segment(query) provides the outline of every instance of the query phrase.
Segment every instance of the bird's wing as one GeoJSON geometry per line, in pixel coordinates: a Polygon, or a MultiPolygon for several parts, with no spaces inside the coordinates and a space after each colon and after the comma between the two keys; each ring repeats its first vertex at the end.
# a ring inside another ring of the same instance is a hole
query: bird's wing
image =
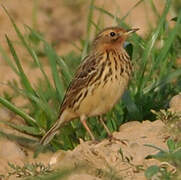
{"type": "Polygon", "coordinates": [[[74,103],[78,100],[79,96],[83,89],[87,90],[90,82],[95,76],[97,69],[99,68],[98,65],[97,61],[99,61],[102,56],[91,55],[86,57],[85,58],[83,62],[79,67],[76,72],[65,94],[64,99],[61,106],[60,113],[60,114],[68,107],[73,107],[74,103]]]}

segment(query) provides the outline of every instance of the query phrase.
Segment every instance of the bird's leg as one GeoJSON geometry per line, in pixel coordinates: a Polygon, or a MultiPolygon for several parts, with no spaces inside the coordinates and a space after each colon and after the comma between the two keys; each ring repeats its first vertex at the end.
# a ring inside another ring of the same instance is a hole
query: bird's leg
{"type": "Polygon", "coordinates": [[[103,116],[99,116],[99,119],[104,128],[108,134],[109,137],[112,137],[112,135],[110,131],[104,122],[104,117],[103,116]]]}
{"type": "Polygon", "coordinates": [[[95,141],[95,138],[91,131],[86,122],[86,116],[84,115],[80,117],[81,122],[88,133],[93,141],[95,141]]]}
{"type": "Polygon", "coordinates": [[[125,142],[125,140],[117,139],[115,136],[114,138],[112,134],[104,122],[104,117],[103,116],[99,116],[99,119],[101,123],[105,129],[108,134],[109,140],[112,141],[112,140],[121,142],[122,143],[125,145],[127,145],[125,142]]]}

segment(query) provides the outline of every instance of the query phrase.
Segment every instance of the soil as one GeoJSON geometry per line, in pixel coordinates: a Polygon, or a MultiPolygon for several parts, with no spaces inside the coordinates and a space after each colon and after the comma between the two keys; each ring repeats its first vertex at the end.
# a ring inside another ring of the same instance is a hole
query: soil
{"type": "MultiPolygon", "coordinates": [[[[69,167],[69,168],[84,164],[84,168],[76,171],[65,178],[69,180],[76,180],[81,179],[92,180],[109,179],[109,176],[121,177],[125,180],[145,180],[144,170],[151,165],[156,164],[161,165],[159,161],[150,159],[150,160],[145,159],[146,156],[158,152],[154,149],[146,146],[143,144],[152,144],[161,148],[166,149],[165,140],[169,135],[164,129],[165,125],[159,120],[154,122],[146,121],[142,123],[136,122],[130,122],[121,126],[119,132],[113,133],[114,137],[123,141],[110,141],[106,139],[96,144],[92,142],[84,142],[80,139],[80,145],[72,151],[59,151],[55,153],[47,153],[41,154],[34,160],[32,150],[24,150],[20,145],[3,138],[0,139],[0,174],[7,174],[8,170],[8,161],[22,166],[26,162],[42,162],[51,164],[53,168],[69,167]]],[[[1,4],[3,4],[11,15],[22,32],[27,33],[24,24],[28,25],[42,32],[45,38],[48,42],[53,43],[56,50],[59,55],[63,55],[73,50],[78,51],[72,44],[72,41],[78,45],[81,38],[85,37],[86,27],[86,21],[88,9],[88,3],[82,0],[72,1],[74,0],[56,0],[45,3],[44,0],[31,0],[27,1],[19,0],[1,0],[1,4]]],[[[30,80],[35,84],[38,78],[41,77],[41,73],[35,68],[30,68],[29,63],[30,58],[27,53],[17,41],[17,37],[11,23],[2,7],[0,9],[0,21],[1,25],[0,36],[0,45],[4,48],[6,52],[9,52],[5,38],[5,33],[15,43],[18,54],[21,58],[24,70],[30,80]]],[[[126,20],[131,26],[140,28],[139,34],[143,36],[148,32],[150,24],[156,25],[155,18],[147,3],[142,3],[132,11],[126,20]]],[[[95,1],[97,6],[103,7],[110,12],[121,17],[134,5],[139,1],[131,0],[124,1],[116,0],[112,1],[108,0],[102,1],[95,1]]],[[[11,90],[5,85],[8,80],[17,79],[16,75],[4,61],[1,56],[0,61],[0,94],[7,90],[11,94],[11,90]]],[[[0,107],[0,115],[2,120],[10,120],[17,123],[23,123],[23,121],[2,107],[0,107]]],[[[102,25],[107,26],[116,25],[114,20],[105,15],[102,18],[102,25]]],[[[156,6],[160,13],[163,9],[163,4],[155,0],[156,6]]],[[[25,100],[18,98],[13,102],[18,106],[23,104],[25,100]]],[[[18,133],[13,131],[5,125],[0,124],[0,128],[9,132],[18,133]]],[[[50,70],[48,64],[44,63],[48,76],[50,77],[50,70]]],[[[94,15],[96,21],[99,16],[98,10],[94,15]]],[[[9,179],[17,179],[14,176],[9,179]]],[[[42,62],[45,60],[42,57],[42,62]]]]}

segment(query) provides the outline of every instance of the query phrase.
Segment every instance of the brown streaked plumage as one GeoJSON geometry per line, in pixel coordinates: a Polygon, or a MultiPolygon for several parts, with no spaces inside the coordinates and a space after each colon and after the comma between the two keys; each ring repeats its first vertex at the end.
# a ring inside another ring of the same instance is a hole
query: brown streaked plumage
{"type": "MultiPolygon", "coordinates": [[[[86,123],[86,118],[94,116],[100,116],[104,114],[110,110],[117,102],[120,99],[128,85],[129,80],[131,76],[132,68],[129,56],[122,46],[129,34],[138,30],[139,29],[131,29],[127,31],[119,27],[111,27],[105,29],[99,33],[93,42],[92,50],[89,55],[85,58],[83,62],[79,67],[73,79],[68,88],[61,106],[59,119],[55,123],[52,127],[43,137],[40,142],[40,143],[44,145],[50,142],[53,137],[64,124],[74,119],[75,118],[79,117],[82,123],[93,140],[95,139],[91,131],[86,123]]],[[[101,117],[100,121],[109,135],[111,135],[109,131],[101,117]]]]}

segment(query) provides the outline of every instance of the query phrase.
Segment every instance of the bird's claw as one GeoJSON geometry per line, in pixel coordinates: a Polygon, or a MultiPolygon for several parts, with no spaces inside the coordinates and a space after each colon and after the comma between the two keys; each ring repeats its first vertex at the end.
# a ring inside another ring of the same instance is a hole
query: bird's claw
{"type": "Polygon", "coordinates": [[[127,146],[128,145],[127,142],[129,142],[125,139],[119,139],[113,136],[114,135],[109,135],[109,142],[116,141],[120,142],[125,145],[127,146]]]}

